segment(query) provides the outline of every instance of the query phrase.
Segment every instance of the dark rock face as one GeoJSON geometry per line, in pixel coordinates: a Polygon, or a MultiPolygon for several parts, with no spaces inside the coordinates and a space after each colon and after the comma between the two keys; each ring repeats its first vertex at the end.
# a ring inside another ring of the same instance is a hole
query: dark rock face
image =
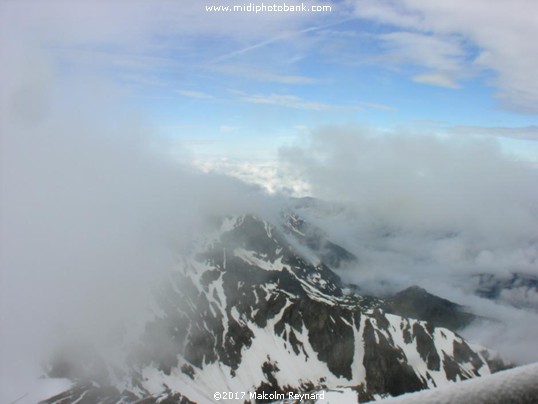
{"type": "MultiPolygon", "coordinates": [[[[289,324],[296,330],[300,332],[306,327],[309,342],[321,361],[325,362],[331,372],[335,375],[351,379],[351,368],[355,348],[352,328],[349,324],[353,321],[353,311],[349,309],[344,309],[337,306],[330,306],[306,297],[292,303],[286,310],[280,321],[275,326],[275,334],[283,336],[285,324],[289,324]]],[[[302,345],[292,330],[289,335],[289,339],[298,354],[302,345]]]]}
{"type": "Polygon", "coordinates": [[[378,394],[382,394],[399,395],[408,392],[416,391],[427,387],[423,381],[419,379],[412,368],[404,362],[406,361],[405,355],[399,348],[394,346],[383,334],[378,332],[372,325],[371,320],[366,320],[363,335],[365,346],[365,351],[363,363],[366,370],[366,379],[369,393],[378,394]]]}
{"type": "Polygon", "coordinates": [[[438,354],[432,337],[425,328],[421,327],[418,322],[413,325],[413,334],[416,341],[418,351],[423,360],[427,362],[428,369],[435,370],[440,370],[440,359],[438,354]]]}
{"type": "Polygon", "coordinates": [[[461,341],[453,340],[453,346],[454,358],[456,362],[461,363],[468,362],[472,364],[475,368],[482,360],[477,353],[473,351],[465,341],[461,341]]]}
{"type": "Polygon", "coordinates": [[[345,385],[360,393],[361,401],[376,394],[398,395],[436,385],[428,372],[446,373],[446,381],[472,377],[488,367],[485,359],[449,330],[442,330],[444,338],[453,344],[450,353],[445,352],[434,336],[438,330],[432,324],[389,314],[376,302],[358,295],[344,293],[340,279],[324,262],[312,262],[296,251],[283,231],[251,216],[236,219],[233,225],[194,254],[194,259],[185,259],[178,270],[165,282],[156,299],[159,314],[146,324],[123,385],[131,385],[132,389],[121,392],[117,388],[83,384],[47,401],[47,404],[72,402],[79,398],[94,397],[93,403],[179,403],[204,402],[205,398],[186,396],[176,386],[195,386],[210,383],[214,389],[247,379],[255,381],[245,386],[245,390],[260,392],[304,392],[345,385]],[[154,390],[156,383],[164,389],[158,396],[150,396],[150,386],[154,390]],[[294,369],[293,376],[282,370],[290,366],[294,369]],[[423,362],[419,365],[410,361],[410,357],[423,362]],[[169,381],[174,382],[175,390],[168,388],[169,381]],[[308,380],[301,374],[301,370],[310,375],[308,380]],[[219,374],[222,380],[214,380],[214,374],[219,374]],[[473,369],[470,374],[462,364],[473,369]]]}

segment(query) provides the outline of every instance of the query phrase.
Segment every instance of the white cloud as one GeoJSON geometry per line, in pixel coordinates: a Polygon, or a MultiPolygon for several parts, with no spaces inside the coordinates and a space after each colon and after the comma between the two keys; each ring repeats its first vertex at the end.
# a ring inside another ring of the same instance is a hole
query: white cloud
{"type": "MultiPolygon", "coordinates": [[[[251,187],[232,179],[216,175],[204,175],[171,159],[167,143],[150,133],[149,126],[138,112],[126,108],[123,90],[96,72],[90,74],[58,66],[47,50],[37,46],[24,29],[20,30],[3,13],[7,2],[0,2],[0,48],[2,63],[0,67],[0,244],[0,351],[0,402],[12,402],[21,397],[42,373],[40,365],[49,359],[53,349],[65,342],[88,342],[119,355],[123,328],[143,320],[153,282],[174,265],[185,240],[204,227],[206,214],[255,212],[265,199],[251,187]]],[[[26,2],[22,11],[35,12],[26,2]]]]}
{"type": "MultiPolygon", "coordinates": [[[[478,69],[495,72],[496,76],[492,83],[498,88],[498,96],[505,106],[523,112],[538,113],[538,80],[536,80],[536,71],[538,64],[538,42],[532,39],[538,37],[538,25],[535,18],[538,13],[538,4],[532,0],[497,1],[479,0],[472,1],[460,0],[445,2],[422,0],[355,0],[355,12],[358,16],[394,26],[413,34],[427,35],[437,39],[455,36],[460,39],[458,46],[462,55],[466,56],[465,70],[475,73],[478,69]]],[[[429,59],[419,58],[416,64],[428,66],[429,59]]],[[[434,52],[431,57],[434,61],[438,56],[438,52],[434,52]]],[[[410,50],[411,54],[416,50],[410,50]]]]}
{"type": "Polygon", "coordinates": [[[413,77],[415,81],[452,88],[458,88],[457,80],[468,75],[464,66],[463,61],[465,55],[457,38],[445,36],[446,37],[407,32],[391,32],[393,33],[384,34],[379,37],[388,51],[383,59],[393,63],[407,65],[418,65],[430,71],[413,77]]]}
{"type": "Polygon", "coordinates": [[[241,180],[247,183],[259,186],[269,193],[279,193],[295,197],[301,197],[309,195],[310,191],[308,184],[292,175],[289,171],[287,165],[282,164],[277,161],[240,161],[233,159],[220,158],[214,159],[194,160],[193,164],[208,173],[213,172],[224,174],[241,180]]]}
{"type": "MultiPolygon", "coordinates": [[[[205,11],[205,6],[211,4],[202,2],[150,1],[145,0],[133,2],[76,0],[68,2],[62,1],[50,1],[44,2],[28,0],[22,3],[7,1],[0,2],[0,34],[2,42],[24,40],[33,46],[45,48],[48,53],[58,61],[76,68],[98,68],[108,75],[117,72],[124,77],[156,76],[165,77],[168,82],[175,82],[178,72],[192,71],[193,67],[206,65],[223,54],[229,54],[262,43],[268,37],[274,38],[283,35],[293,36],[322,17],[319,13],[250,13],[246,12],[214,13],[205,11]],[[219,46],[207,45],[218,40],[219,46]]],[[[273,71],[272,64],[266,64],[264,71],[256,76],[252,67],[250,76],[263,81],[307,84],[311,80],[299,75],[283,74],[273,71]]],[[[301,2],[290,1],[289,5],[301,2]]],[[[144,80],[137,80],[141,86],[144,80]]]]}
{"type": "Polygon", "coordinates": [[[423,18],[420,13],[405,6],[397,1],[360,0],[356,0],[353,2],[355,5],[355,13],[362,17],[402,27],[419,29],[423,26],[422,22],[423,18]]]}
{"type": "MultiPolygon", "coordinates": [[[[499,350],[508,359],[524,362],[538,359],[535,347],[538,336],[535,313],[502,306],[469,294],[470,275],[480,273],[504,275],[514,271],[538,276],[538,171],[508,158],[503,154],[494,137],[447,136],[441,137],[383,133],[362,128],[333,126],[316,130],[309,136],[300,137],[295,146],[282,149],[281,156],[293,178],[302,180],[309,186],[313,196],[319,197],[338,207],[323,214],[305,208],[299,212],[303,217],[326,231],[330,239],[358,256],[358,262],[338,272],[344,279],[357,284],[365,291],[376,293],[395,292],[411,285],[417,284],[438,295],[467,306],[479,315],[497,320],[466,331],[471,340],[499,350]]],[[[521,297],[515,292],[502,296],[513,301],[521,297]]],[[[536,299],[535,294],[526,297],[528,304],[536,299]]]]}
{"type": "MultiPolygon", "coordinates": [[[[337,201],[348,201],[357,213],[356,234],[341,238],[343,243],[353,243],[361,249],[357,254],[365,264],[370,257],[372,273],[388,272],[393,277],[406,276],[406,270],[429,273],[434,277],[451,271],[488,269],[495,271],[518,270],[536,272],[532,251],[538,249],[536,242],[536,229],[538,225],[538,178],[535,171],[504,156],[494,138],[478,139],[463,137],[436,138],[431,136],[389,135],[354,127],[329,127],[315,131],[294,147],[282,149],[283,160],[296,170],[294,175],[310,184],[314,196],[337,201]],[[483,262],[483,251],[490,251],[493,257],[489,264],[483,262]]],[[[340,224],[346,228],[346,219],[340,224]]]]}

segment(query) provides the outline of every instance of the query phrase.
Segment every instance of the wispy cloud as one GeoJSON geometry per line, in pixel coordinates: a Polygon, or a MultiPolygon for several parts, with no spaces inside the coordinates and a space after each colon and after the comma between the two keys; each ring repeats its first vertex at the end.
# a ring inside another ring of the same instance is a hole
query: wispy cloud
{"type": "Polygon", "coordinates": [[[407,61],[416,65],[434,69],[425,76],[417,76],[415,80],[439,85],[454,86],[458,78],[446,73],[457,72],[495,72],[496,76],[490,83],[499,90],[497,95],[505,107],[528,113],[538,113],[538,80],[536,80],[536,66],[538,66],[538,42],[529,39],[538,37],[537,10],[536,3],[532,1],[518,0],[507,2],[480,0],[469,2],[465,0],[455,0],[448,2],[434,2],[426,0],[355,0],[355,15],[400,29],[403,33],[391,34],[380,39],[392,41],[395,47],[393,51],[411,58],[407,61]],[[415,42],[421,37],[432,42],[437,41],[441,45],[437,50],[435,46],[424,47],[427,41],[415,42]],[[445,61],[453,68],[442,69],[445,61]],[[446,43],[446,38],[453,38],[450,43],[446,43]],[[409,48],[411,38],[415,43],[409,48]]]}
{"type": "Polygon", "coordinates": [[[250,66],[226,65],[217,65],[209,67],[209,70],[229,75],[238,76],[259,81],[266,82],[278,83],[296,85],[313,84],[319,81],[313,78],[299,75],[280,74],[282,73],[268,71],[258,67],[250,66]]]}
{"type": "Polygon", "coordinates": [[[288,94],[277,94],[273,93],[268,95],[256,94],[248,94],[237,92],[241,101],[249,103],[271,105],[287,108],[321,111],[334,110],[361,110],[361,107],[357,105],[349,105],[333,104],[307,100],[297,96],[288,94]]]}
{"type": "Polygon", "coordinates": [[[191,90],[176,90],[176,93],[186,97],[201,99],[212,99],[215,97],[213,96],[203,92],[191,90]]]}
{"type": "Polygon", "coordinates": [[[241,48],[220,56],[213,60],[211,64],[220,63],[224,61],[266,46],[275,42],[279,41],[292,35],[290,32],[285,34],[279,34],[269,39],[261,41],[251,45],[241,48]]]}
{"type": "Polygon", "coordinates": [[[219,131],[222,133],[228,133],[237,131],[239,128],[238,126],[226,125],[220,125],[219,127],[219,131]]]}
{"type": "Polygon", "coordinates": [[[416,75],[412,78],[415,82],[437,86],[442,87],[448,88],[455,89],[461,88],[461,86],[455,82],[453,78],[450,74],[439,72],[429,73],[416,75]]]}
{"type": "MultiPolygon", "coordinates": [[[[330,22],[324,24],[307,26],[306,28],[289,29],[277,31],[275,35],[273,36],[240,48],[222,55],[215,59],[212,63],[221,62],[236,57],[267,46],[284,40],[289,42],[292,38],[295,39],[302,37],[306,34],[318,31],[323,31],[328,28],[342,24],[354,18],[349,16],[347,12],[347,8],[345,8],[345,19],[340,17],[335,20],[329,20],[330,22]]],[[[335,15],[339,15],[336,12],[335,15]]]]}
{"type": "Polygon", "coordinates": [[[377,103],[369,102],[361,102],[360,105],[361,106],[368,108],[370,108],[385,111],[392,111],[396,110],[396,108],[391,106],[377,103]]]}
{"type": "Polygon", "coordinates": [[[522,140],[529,140],[538,141],[538,126],[534,125],[523,127],[495,127],[473,126],[455,126],[449,129],[452,133],[461,134],[465,134],[486,135],[504,137],[522,140]]]}
{"type": "Polygon", "coordinates": [[[416,74],[412,77],[414,81],[426,84],[452,88],[459,88],[458,79],[468,76],[470,72],[464,63],[466,54],[458,38],[447,36],[435,36],[428,34],[405,32],[393,32],[379,36],[386,52],[382,59],[397,65],[415,65],[427,69],[427,73],[416,74]]]}

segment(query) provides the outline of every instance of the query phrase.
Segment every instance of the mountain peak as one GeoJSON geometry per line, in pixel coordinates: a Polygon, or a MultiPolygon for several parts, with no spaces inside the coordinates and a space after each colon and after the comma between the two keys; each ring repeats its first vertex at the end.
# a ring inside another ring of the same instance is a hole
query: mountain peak
{"type": "Polygon", "coordinates": [[[433,325],[438,326],[445,327],[452,330],[458,330],[470,324],[476,317],[471,313],[466,312],[462,306],[443,298],[437,296],[430,293],[423,288],[416,285],[414,285],[399,292],[386,300],[382,305],[383,309],[388,312],[403,316],[427,321],[433,325]]]}
{"type": "MultiPolygon", "coordinates": [[[[343,293],[340,279],[315,252],[309,252],[301,242],[275,225],[251,215],[225,219],[219,230],[193,254],[182,258],[176,271],[164,283],[154,299],[158,313],[145,327],[129,367],[118,378],[123,389],[99,387],[95,384],[78,385],[67,394],[73,401],[85,395],[102,397],[108,403],[133,403],[140,399],[149,404],[181,397],[182,402],[209,402],[213,398],[206,392],[237,390],[257,392],[309,392],[330,388],[343,387],[358,391],[362,400],[379,395],[396,395],[490,373],[487,358],[451,331],[420,320],[388,313],[385,307],[373,307],[369,299],[353,294],[343,293]],[[156,397],[149,392],[160,392],[156,397]]],[[[391,303],[409,302],[411,308],[424,300],[442,302],[442,307],[448,307],[444,300],[415,287],[397,294],[391,303]]],[[[62,404],[59,397],[46,403],[62,404]]]]}

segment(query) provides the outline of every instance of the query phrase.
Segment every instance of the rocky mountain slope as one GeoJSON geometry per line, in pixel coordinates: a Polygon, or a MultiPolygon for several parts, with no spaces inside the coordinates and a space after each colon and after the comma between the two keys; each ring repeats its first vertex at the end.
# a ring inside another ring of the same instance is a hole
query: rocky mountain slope
{"type": "MultiPolygon", "coordinates": [[[[346,388],[361,402],[388,395],[393,396],[492,373],[490,362],[491,353],[464,340],[454,332],[425,321],[388,313],[379,299],[357,295],[342,283],[329,266],[339,260],[354,260],[354,256],[337,245],[324,242],[322,236],[301,240],[298,222],[278,227],[249,215],[225,219],[216,231],[193,246],[192,254],[181,257],[176,269],[156,294],[151,317],[134,346],[127,347],[123,366],[108,363],[98,371],[99,378],[83,378],[68,366],[56,371],[53,376],[68,378],[74,382],[74,388],[43,402],[49,404],[80,403],[214,403],[214,393],[227,391],[247,393],[241,402],[264,402],[264,393],[314,392],[326,389],[346,388]]],[[[238,402],[235,398],[222,402],[238,402]]]]}

